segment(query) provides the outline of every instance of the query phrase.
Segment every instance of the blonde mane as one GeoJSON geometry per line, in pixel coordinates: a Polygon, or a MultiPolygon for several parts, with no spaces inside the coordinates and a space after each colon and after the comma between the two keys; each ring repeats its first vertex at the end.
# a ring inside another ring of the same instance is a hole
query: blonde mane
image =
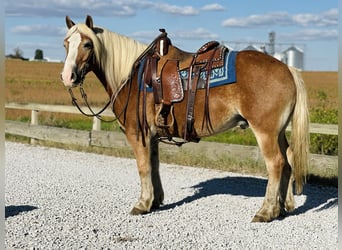
{"type": "Polygon", "coordinates": [[[128,79],[133,64],[142,52],[146,49],[147,45],[138,42],[130,38],[96,26],[93,31],[86,24],[79,23],[70,28],[66,37],[70,37],[74,33],[78,32],[87,36],[91,39],[93,43],[96,60],[100,68],[105,74],[106,79],[111,88],[114,93],[121,84],[128,79]]]}

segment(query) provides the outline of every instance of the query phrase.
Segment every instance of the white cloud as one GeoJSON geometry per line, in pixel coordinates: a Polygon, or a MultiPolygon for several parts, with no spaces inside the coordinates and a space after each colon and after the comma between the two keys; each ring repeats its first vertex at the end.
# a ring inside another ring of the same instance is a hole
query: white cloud
{"type": "Polygon", "coordinates": [[[94,0],[74,0],[70,1],[64,0],[53,0],[49,1],[43,0],[15,0],[17,1],[6,0],[5,5],[5,13],[9,16],[59,16],[67,14],[77,17],[82,16],[86,13],[92,13],[96,12],[98,15],[109,16],[130,16],[135,15],[137,10],[147,8],[152,6],[151,1],[140,0],[142,1],[134,0],[119,1],[107,0],[98,1],[94,0]]]}
{"type": "Polygon", "coordinates": [[[202,7],[201,10],[208,11],[222,11],[226,9],[221,5],[217,3],[212,3],[214,4],[209,4],[202,7]]]}
{"type": "MultiPolygon", "coordinates": [[[[216,34],[211,32],[203,28],[198,28],[194,30],[178,30],[174,31],[170,30],[167,30],[169,38],[172,40],[214,40],[219,38],[220,37],[216,34]]],[[[138,31],[133,33],[129,36],[138,40],[143,41],[146,43],[149,43],[160,34],[158,31],[138,31]]]]}
{"type": "Polygon", "coordinates": [[[194,30],[180,31],[172,32],[172,34],[170,34],[170,38],[172,35],[172,38],[188,40],[208,39],[216,39],[219,37],[218,35],[207,30],[203,28],[198,28],[194,30]]]}
{"type": "Polygon", "coordinates": [[[144,30],[140,30],[142,31],[137,31],[132,33],[129,35],[128,36],[136,40],[146,44],[150,44],[151,42],[152,41],[160,34],[158,30],[150,31],[144,30]]]}
{"type": "Polygon", "coordinates": [[[140,30],[142,31],[138,31],[131,34],[130,36],[138,39],[148,39],[150,40],[158,36],[158,31],[148,31],[140,30]]]}
{"type": "Polygon", "coordinates": [[[291,33],[283,34],[279,34],[279,39],[283,40],[292,41],[309,41],[328,40],[337,40],[338,38],[338,31],[335,29],[329,29],[331,30],[325,29],[304,29],[291,33]]]}
{"type": "Polygon", "coordinates": [[[163,12],[172,14],[190,16],[199,14],[199,11],[193,7],[191,6],[183,6],[171,5],[164,3],[157,3],[153,6],[157,9],[163,12]]]}
{"type": "Polygon", "coordinates": [[[103,0],[99,1],[93,0],[74,0],[70,1],[66,0],[53,0],[49,1],[43,0],[19,0],[13,1],[9,0],[5,0],[5,12],[7,16],[59,16],[67,14],[77,17],[84,16],[85,13],[96,13],[97,15],[108,16],[134,16],[138,11],[148,9],[155,9],[162,12],[177,15],[183,15],[187,16],[199,14],[199,10],[191,6],[184,6],[172,5],[162,2],[158,3],[147,0],[103,0]]]}
{"type": "Polygon", "coordinates": [[[38,24],[36,25],[19,25],[12,28],[11,31],[12,33],[16,33],[34,35],[36,35],[43,36],[41,35],[58,36],[65,35],[67,31],[66,28],[59,27],[51,25],[42,24],[38,24]]]}
{"type": "Polygon", "coordinates": [[[286,25],[290,24],[290,19],[288,13],[284,12],[271,12],[273,13],[269,13],[262,15],[251,15],[247,17],[243,18],[231,18],[227,19],[222,22],[222,26],[226,27],[230,27],[247,28],[259,26],[267,26],[271,24],[286,25]]]}
{"type": "Polygon", "coordinates": [[[319,27],[330,26],[337,25],[338,23],[338,10],[336,9],[332,9],[325,12],[316,15],[314,14],[298,14],[293,16],[293,19],[294,23],[299,24],[297,25],[304,26],[315,25],[319,27]]]}
{"type": "Polygon", "coordinates": [[[222,22],[222,26],[227,27],[247,28],[256,27],[263,27],[273,25],[288,26],[292,25],[303,26],[316,26],[320,27],[333,26],[338,24],[338,9],[332,9],[330,10],[316,14],[304,13],[292,15],[286,12],[273,12],[262,14],[255,15],[251,15],[246,17],[238,18],[231,18],[227,19],[222,22]]]}

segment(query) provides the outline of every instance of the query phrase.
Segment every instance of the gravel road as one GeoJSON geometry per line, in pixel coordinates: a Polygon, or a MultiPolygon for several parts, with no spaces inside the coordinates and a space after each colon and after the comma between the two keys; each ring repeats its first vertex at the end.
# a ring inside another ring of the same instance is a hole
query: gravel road
{"type": "Polygon", "coordinates": [[[140,194],[140,184],[134,160],[72,151],[6,142],[6,190],[5,197],[6,213],[5,218],[6,232],[5,237],[6,249],[166,249],[337,249],[338,217],[337,188],[306,185],[303,195],[295,196],[297,208],[292,214],[282,219],[267,223],[254,224],[250,222],[262,203],[266,184],[266,179],[245,175],[235,174],[228,172],[165,164],[161,164],[161,173],[165,194],[165,205],[159,210],[143,216],[130,216],[129,212],[140,194]]]}

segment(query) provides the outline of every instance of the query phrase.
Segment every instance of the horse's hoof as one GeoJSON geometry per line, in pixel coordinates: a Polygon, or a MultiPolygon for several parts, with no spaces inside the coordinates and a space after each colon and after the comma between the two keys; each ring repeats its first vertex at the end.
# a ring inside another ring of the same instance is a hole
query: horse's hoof
{"type": "Polygon", "coordinates": [[[286,217],[287,213],[287,210],[284,208],[282,208],[281,207],[279,216],[282,217],[286,217]]]}
{"type": "Polygon", "coordinates": [[[135,207],[131,210],[130,214],[133,215],[142,215],[147,213],[147,211],[142,210],[138,208],[135,207]]]}
{"type": "Polygon", "coordinates": [[[286,203],[285,206],[285,208],[287,212],[291,212],[294,211],[295,207],[294,203],[286,203]]]}
{"type": "Polygon", "coordinates": [[[163,206],[163,203],[161,202],[153,202],[152,205],[152,209],[159,209],[162,204],[163,206]]]}
{"type": "Polygon", "coordinates": [[[263,223],[271,221],[270,219],[264,217],[259,215],[255,215],[252,221],[253,223],[256,222],[262,222],[263,223]]]}

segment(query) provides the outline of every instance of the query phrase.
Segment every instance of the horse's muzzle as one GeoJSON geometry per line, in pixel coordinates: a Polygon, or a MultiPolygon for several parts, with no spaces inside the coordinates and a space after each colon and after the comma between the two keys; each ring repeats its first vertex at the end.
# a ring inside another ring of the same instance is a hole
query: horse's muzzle
{"type": "Polygon", "coordinates": [[[76,72],[72,72],[69,77],[66,73],[65,75],[63,72],[60,74],[60,78],[62,82],[63,82],[66,87],[77,87],[82,81],[83,77],[79,76],[78,75],[76,72]]]}

